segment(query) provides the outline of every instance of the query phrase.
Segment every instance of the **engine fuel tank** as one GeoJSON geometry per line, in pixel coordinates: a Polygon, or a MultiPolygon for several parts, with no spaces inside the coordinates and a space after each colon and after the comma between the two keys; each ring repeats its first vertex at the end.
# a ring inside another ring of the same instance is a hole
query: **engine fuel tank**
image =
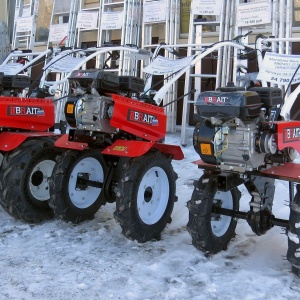
{"type": "Polygon", "coordinates": [[[197,113],[202,117],[206,119],[215,118],[225,122],[229,121],[235,118],[238,118],[244,121],[250,120],[259,116],[261,109],[262,104],[259,97],[258,93],[254,91],[236,91],[232,92],[214,91],[208,91],[200,94],[196,102],[197,113]]]}

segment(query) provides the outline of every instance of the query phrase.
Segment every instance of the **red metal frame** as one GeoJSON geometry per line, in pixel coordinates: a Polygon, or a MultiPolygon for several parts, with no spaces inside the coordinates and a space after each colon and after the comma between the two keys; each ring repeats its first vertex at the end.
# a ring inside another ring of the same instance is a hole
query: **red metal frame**
{"type": "MultiPolygon", "coordinates": [[[[112,96],[114,103],[113,117],[110,120],[110,125],[144,139],[143,141],[131,140],[118,140],[103,150],[101,154],[109,155],[131,157],[138,157],[148,152],[152,147],[164,153],[172,156],[174,159],[179,160],[183,159],[184,155],[180,147],[173,145],[167,145],[158,141],[166,137],[166,115],[163,108],[141,102],[128,98],[114,94],[112,96]]],[[[64,135],[55,142],[55,146],[58,147],[77,150],[83,150],[88,147],[88,143],[70,141],[68,134],[64,135]]]]}

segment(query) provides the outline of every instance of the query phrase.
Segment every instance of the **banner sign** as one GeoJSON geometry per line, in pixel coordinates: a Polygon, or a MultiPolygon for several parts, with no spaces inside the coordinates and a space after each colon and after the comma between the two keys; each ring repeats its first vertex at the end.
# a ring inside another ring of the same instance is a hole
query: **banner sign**
{"type": "Polygon", "coordinates": [[[18,18],[16,26],[16,32],[30,32],[32,30],[33,26],[33,19],[30,15],[30,17],[24,17],[18,18]]]}
{"type": "Polygon", "coordinates": [[[143,7],[143,19],[144,23],[149,23],[164,22],[166,19],[166,7],[167,5],[165,0],[159,0],[157,1],[145,1],[143,7]]]}
{"type": "Polygon", "coordinates": [[[246,26],[251,26],[271,23],[271,14],[272,10],[271,3],[267,2],[262,2],[257,3],[255,2],[238,4],[237,9],[237,15],[236,20],[237,26],[241,27],[246,26]]]}
{"type": "Polygon", "coordinates": [[[23,66],[23,64],[17,63],[9,63],[2,66],[1,64],[0,67],[0,72],[2,72],[6,75],[17,75],[20,71],[23,66]]]}
{"type": "Polygon", "coordinates": [[[54,59],[58,61],[52,62],[54,61],[50,61],[44,68],[53,72],[68,73],[74,70],[75,67],[80,63],[84,61],[85,57],[81,58],[76,58],[68,55],[64,57],[62,55],[60,60],[57,55],[54,59]]]}
{"type": "Polygon", "coordinates": [[[187,66],[189,65],[194,58],[194,56],[184,57],[186,58],[172,60],[161,56],[159,56],[145,68],[144,67],[143,72],[150,74],[157,75],[163,75],[175,73],[187,66]]]}
{"type": "Polygon", "coordinates": [[[120,12],[105,12],[102,14],[101,21],[101,25],[103,30],[111,30],[120,29],[122,28],[123,18],[123,11],[118,11],[120,12]]]}
{"type": "MultiPolygon", "coordinates": [[[[287,55],[283,54],[271,53],[267,52],[264,57],[262,66],[260,68],[257,79],[262,80],[280,85],[288,85],[294,74],[297,68],[300,64],[300,55],[287,55]]],[[[300,69],[294,77],[292,84],[299,83],[300,81],[300,69]]]]}
{"type": "Polygon", "coordinates": [[[50,26],[49,37],[49,41],[52,42],[59,42],[63,40],[67,35],[68,37],[68,25],[67,23],[65,24],[60,24],[52,25],[50,26]]]}
{"type": "Polygon", "coordinates": [[[191,7],[193,14],[205,16],[206,15],[218,15],[218,17],[221,13],[222,6],[223,0],[193,0],[191,6],[191,7]]]}
{"type": "Polygon", "coordinates": [[[87,29],[97,29],[98,13],[99,12],[88,12],[80,11],[78,14],[76,27],[78,28],[87,29]]]}

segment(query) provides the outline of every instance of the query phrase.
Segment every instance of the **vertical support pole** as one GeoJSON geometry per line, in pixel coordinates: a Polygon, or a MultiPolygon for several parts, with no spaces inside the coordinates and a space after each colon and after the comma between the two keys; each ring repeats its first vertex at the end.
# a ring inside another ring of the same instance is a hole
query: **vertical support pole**
{"type": "MultiPolygon", "coordinates": [[[[295,186],[294,182],[289,181],[289,201],[290,205],[294,200],[295,194],[294,186],[295,186]]],[[[296,186],[297,192],[299,192],[300,186],[298,183],[296,186]]]]}

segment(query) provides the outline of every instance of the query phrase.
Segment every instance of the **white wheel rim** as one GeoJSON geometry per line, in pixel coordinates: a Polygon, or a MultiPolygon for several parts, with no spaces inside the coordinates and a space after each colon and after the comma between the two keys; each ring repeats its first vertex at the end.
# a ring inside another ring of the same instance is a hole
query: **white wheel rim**
{"type": "Polygon", "coordinates": [[[50,196],[49,187],[49,183],[48,181],[52,174],[53,169],[56,163],[52,160],[43,160],[35,166],[30,175],[29,186],[30,191],[32,195],[36,200],[41,201],[45,201],[49,200],[50,196]]]}
{"type": "Polygon", "coordinates": [[[139,216],[144,223],[148,225],[153,225],[161,219],[164,214],[168,204],[169,198],[169,180],[166,173],[162,168],[158,167],[153,167],[146,172],[141,181],[139,187],[137,197],[137,207],[139,216]]]}
{"type": "MultiPolygon", "coordinates": [[[[220,215],[218,219],[219,220],[214,220],[214,218],[212,218],[211,225],[212,231],[215,236],[220,237],[224,235],[227,231],[231,223],[232,217],[223,215],[220,215]]],[[[213,201],[221,203],[221,207],[224,208],[233,210],[233,199],[232,195],[230,191],[225,192],[217,191],[217,193],[216,193],[213,201]]]]}
{"type": "Polygon", "coordinates": [[[76,188],[77,181],[77,177],[79,173],[87,173],[91,181],[103,182],[104,176],[103,169],[101,163],[96,159],[92,157],[86,157],[78,162],[73,169],[70,175],[68,187],[69,197],[72,202],[77,208],[84,209],[89,207],[96,202],[102,190],[103,189],[89,186],[85,189],[80,189],[76,188]]]}

